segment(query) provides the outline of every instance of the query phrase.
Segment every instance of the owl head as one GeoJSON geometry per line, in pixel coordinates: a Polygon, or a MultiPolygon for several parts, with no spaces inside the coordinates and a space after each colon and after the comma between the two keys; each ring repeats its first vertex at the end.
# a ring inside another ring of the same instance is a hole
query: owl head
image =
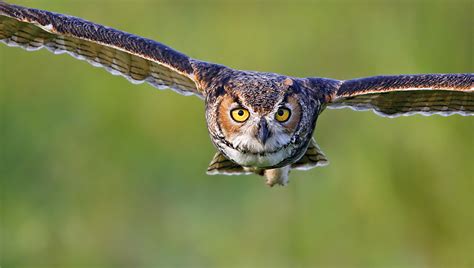
{"type": "Polygon", "coordinates": [[[280,167],[298,159],[303,155],[311,138],[316,116],[317,104],[309,100],[296,79],[272,74],[251,72],[234,71],[222,84],[216,85],[208,96],[206,112],[208,127],[214,144],[227,157],[239,165],[266,168],[280,167]]]}

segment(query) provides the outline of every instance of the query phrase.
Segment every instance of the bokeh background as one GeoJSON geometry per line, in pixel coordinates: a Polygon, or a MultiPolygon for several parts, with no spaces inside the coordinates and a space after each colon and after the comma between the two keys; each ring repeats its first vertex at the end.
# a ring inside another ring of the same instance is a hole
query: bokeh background
{"type": "MultiPolygon", "coordinates": [[[[66,55],[55,56],[47,51],[29,52],[0,45],[0,51],[1,255],[1,267],[405,267],[474,267],[474,119],[467,117],[416,116],[391,119],[379,117],[372,113],[347,110],[327,110],[321,115],[315,133],[316,139],[331,161],[329,166],[305,172],[293,171],[289,187],[267,188],[259,176],[206,176],[205,170],[215,151],[208,137],[202,100],[194,97],[184,97],[170,91],[159,91],[148,85],[136,85],[66,55]]],[[[9,0],[13,3],[74,15],[160,41],[193,57],[242,69],[276,72],[296,76],[320,76],[344,79],[382,74],[474,72],[474,2],[469,0],[433,1],[233,1],[37,1],[9,0]]]]}

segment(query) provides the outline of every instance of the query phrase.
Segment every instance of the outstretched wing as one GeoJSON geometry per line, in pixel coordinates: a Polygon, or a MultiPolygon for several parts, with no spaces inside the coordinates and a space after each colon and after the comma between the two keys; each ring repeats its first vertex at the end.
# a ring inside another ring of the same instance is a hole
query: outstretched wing
{"type": "Polygon", "coordinates": [[[348,107],[357,110],[372,110],[383,116],[393,117],[403,115],[419,114],[428,115],[434,114],[449,115],[453,114],[470,115],[474,115],[474,73],[468,73],[466,74],[435,74],[415,75],[381,76],[372,77],[343,81],[332,94],[327,105],[328,108],[344,108],[348,107]]]}
{"type": "Polygon", "coordinates": [[[184,95],[194,94],[203,97],[203,92],[196,86],[193,65],[193,60],[185,55],[157,42],[100,25],[78,18],[46,11],[22,7],[8,4],[0,0],[0,41],[10,46],[17,46],[30,50],[36,50],[46,48],[56,54],[67,53],[79,59],[84,60],[95,66],[102,67],[114,75],[121,75],[134,83],[146,82],[160,89],[170,88],[184,95]]]}

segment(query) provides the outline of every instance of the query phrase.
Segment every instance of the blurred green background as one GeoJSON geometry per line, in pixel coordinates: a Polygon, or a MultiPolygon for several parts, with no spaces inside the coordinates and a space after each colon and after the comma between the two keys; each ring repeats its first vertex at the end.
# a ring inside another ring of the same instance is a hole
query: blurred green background
{"type": "MultiPolygon", "coordinates": [[[[55,56],[47,51],[28,52],[1,44],[0,48],[1,200],[1,267],[447,267],[474,267],[474,119],[467,117],[416,116],[391,119],[379,117],[372,113],[347,110],[327,110],[320,117],[315,134],[318,142],[330,159],[331,165],[305,172],[293,171],[289,187],[267,188],[259,176],[206,176],[205,170],[215,151],[208,137],[202,101],[195,97],[183,97],[171,91],[159,91],[148,85],[136,85],[66,55],[55,56]]],[[[318,76],[344,79],[382,74],[464,72],[474,72],[474,1],[444,1],[258,1],[31,1],[9,0],[13,3],[70,14],[160,41],[195,58],[224,64],[234,68],[275,72],[297,76],[318,76]]]]}

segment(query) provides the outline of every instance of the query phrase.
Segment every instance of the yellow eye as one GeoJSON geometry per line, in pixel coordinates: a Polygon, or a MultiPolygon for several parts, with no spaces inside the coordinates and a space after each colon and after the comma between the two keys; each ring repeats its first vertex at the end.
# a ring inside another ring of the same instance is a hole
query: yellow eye
{"type": "Polygon", "coordinates": [[[233,120],[240,123],[244,122],[249,118],[250,114],[248,110],[243,108],[238,108],[231,111],[231,116],[233,120]]]}
{"type": "Polygon", "coordinates": [[[285,108],[279,108],[276,114],[275,115],[275,119],[280,122],[287,122],[291,115],[291,111],[289,109],[285,108]]]}

